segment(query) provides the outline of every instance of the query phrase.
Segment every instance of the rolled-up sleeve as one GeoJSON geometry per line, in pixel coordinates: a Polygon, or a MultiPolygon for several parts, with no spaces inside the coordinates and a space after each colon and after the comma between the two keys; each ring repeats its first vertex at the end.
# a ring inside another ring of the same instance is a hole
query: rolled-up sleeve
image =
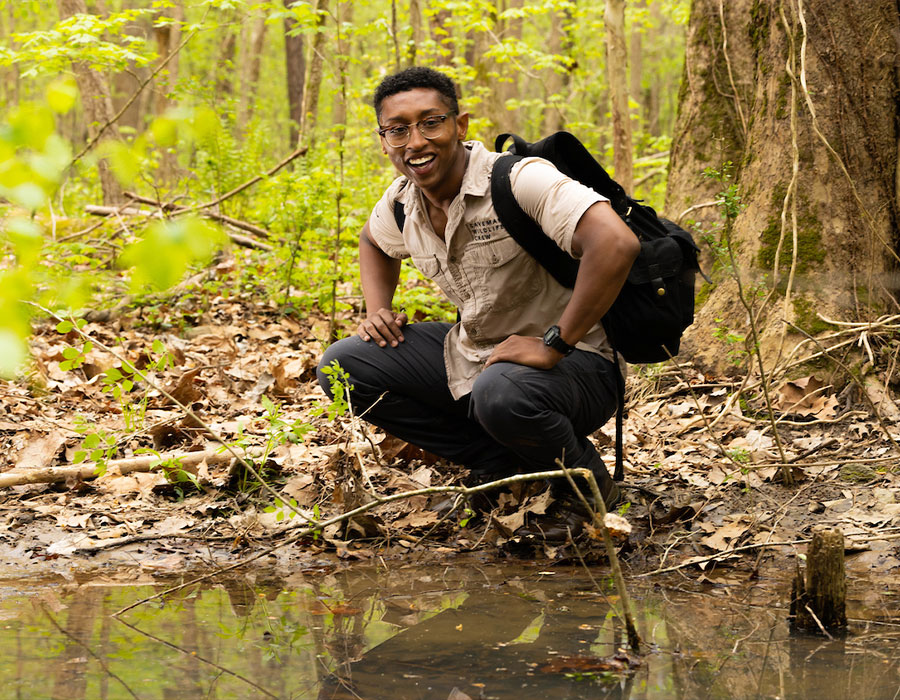
{"type": "Polygon", "coordinates": [[[410,256],[394,216],[394,203],[399,196],[406,182],[405,178],[398,178],[388,188],[383,196],[376,204],[369,219],[369,231],[372,238],[381,250],[387,255],[393,258],[402,259],[410,256]]]}
{"type": "Polygon", "coordinates": [[[563,174],[548,161],[537,158],[525,158],[511,170],[511,184],[514,195],[519,204],[564,251],[574,256],[572,245],[575,228],[586,211],[596,203],[610,200],[563,174]]]}

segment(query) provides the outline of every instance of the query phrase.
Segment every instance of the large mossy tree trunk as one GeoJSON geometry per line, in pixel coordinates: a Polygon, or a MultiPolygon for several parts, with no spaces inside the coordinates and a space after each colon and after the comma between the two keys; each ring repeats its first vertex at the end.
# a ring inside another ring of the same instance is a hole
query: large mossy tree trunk
{"type": "MultiPolygon", "coordinates": [[[[803,334],[784,335],[792,323],[813,335],[825,327],[820,317],[854,321],[897,310],[898,224],[898,120],[900,15],[896,0],[869,0],[864,3],[839,3],[823,0],[694,0],[688,32],[685,68],[672,154],[666,210],[669,216],[697,222],[703,231],[721,222],[719,209],[708,205],[726,185],[702,174],[706,167],[721,171],[727,162],[742,205],[733,223],[732,246],[745,289],[761,322],[761,343],[766,359],[773,360],[803,334]]],[[[727,350],[709,339],[718,325],[749,335],[748,315],[739,298],[722,245],[718,259],[708,252],[705,267],[713,272],[715,287],[701,292],[702,304],[687,344],[702,364],[723,369],[727,350]]]]}

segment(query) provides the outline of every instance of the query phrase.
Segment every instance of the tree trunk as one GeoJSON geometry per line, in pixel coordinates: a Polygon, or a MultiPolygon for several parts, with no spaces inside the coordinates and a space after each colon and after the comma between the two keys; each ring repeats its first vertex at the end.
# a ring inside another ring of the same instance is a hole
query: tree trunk
{"type": "MultiPolygon", "coordinates": [[[[630,33],[628,50],[629,54],[629,90],[630,98],[637,103],[637,115],[645,120],[648,114],[647,102],[643,88],[643,34],[645,30],[644,26],[638,22],[634,22],[630,33]]],[[[634,4],[642,6],[646,4],[646,0],[635,0],[634,4]]]]}
{"type": "Polygon", "coordinates": [[[409,19],[411,30],[411,38],[407,53],[407,66],[411,66],[415,65],[418,50],[423,40],[423,32],[422,19],[421,0],[409,0],[409,19]]]}
{"type": "MultiPolygon", "coordinates": [[[[299,137],[299,128],[302,121],[303,109],[303,96],[305,89],[306,63],[304,39],[302,34],[291,35],[297,21],[287,16],[284,21],[286,74],[289,115],[289,140],[292,148],[297,145],[299,137]]],[[[291,5],[295,0],[284,0],[285,7],[291,5]]]]}
{"type": "Polygon", "coordinates": [[[452,37],[449,36],[445,28],[449,25],[449,21],[452,16],[452,11],[447,9],[439,9],[430,20],[430,30],[431,36],[436,48],[435,64],[440,65],[452,65],[454,53],[452,37]]]}
{"type": "Polygon", "coordinates": [[[266,17],[261,15],[253,20],[250,24],[251,28],[242,47],[241,66],[241,99],[237,122],[239,133],[243,131],[253,112],[256,100],[260,75],[262,54],[264,49],[265,35],[267,26],[266,17]]]}
{"type": "MultiPolygon", "coordinates": [[[[733,246],[738,270],[761,322],[760,342],[766,358],[774,361],[802,335],[784,337],[789,322],[813,334],[825,326],[816,313],[841,320],[869,318],[896,307],[897,285],[893,274],[898,262],[898,79],[900,20],[895,0],[871,0],[865,3],[835,3],[828,0],[695,0],[692,9],[678,120],[672,151],[667,206],[670,217],[711,200],[724,185],[703,176],[703,169],[730,161],[742,206],[733,224],[733,246]],[[754,289],[773,292],[763,309],[754,289]]],[[[738,297],[729,262],[713,259],[711,269],[717,284],[700,310],[688,338],[696,338],[698,361],[721,369],[725,362],[722,345],[708,340],[717,325],[748,335],[747,314],[738,297]]],[[[686,217],[715,224],[716,209],[704,207],[686,217]]]]}
{"type": "MultiPolygon", "coordinates": [[[[155,98],[154,111],[157,116],[163,115],[172,105],[170,94],[177,84],[179,73],[179,55],[172,55],[182,41],[180,20],[184,19],[183,8],[178,5],[169,9],[176,23],[154,28],[160,64],[172,56],[164,68],[155,78],[155,98]]],[[[164,148],[160,164],[160,175],[163,182],[168,184],[173,181],[177,167],[177,159],[173,149],[164,148]]]]}
{"type": "Polygon", "coordinates": [[[237,32],[233,25],[239,26],[241,17],[237,10],[231,10],[226,16],[222,30],[224,34],[212,72],[211,81],[216,85],[216,94],[223,97],[232,95],[234,88],[234,72],[237,44],[237,32]]]}
{"type": "Polygon", "coordinates": [[[309,73],[306,79],[303,97],[303,105],[300,126],[299,141],[308,145],[312,143],[313,131],[317,121],[319,96],[323,73],[323,57],[325,33],[324,28],[327,12],[328,0],[316,0],[315,9],[318,19],[318,30],[314,36],[309,67],[309,73]]]}
{"type": "Polygon", "coordinates": [[[633,190],[633,161],[631,128],[628,101],[627,58],[624,28],[624,0],[606,0],[605,22],[607,34],[607,68],[613,129],[613,141],[615,178],[629,194],[633,190]]]}
{"type": "MultiPolygon", "coordinates": [[[[567,88],[571,81],[571,72],[567,69],[562,73],[558,67],[550,73],[546,82],[546,99],[551,103],[544,109],[544,117],[543,134],[550,134],[565,127],[565,116],[563,108],[566,103],[567,88]]],[[[548,49],[550,53],[566,58],[571,58],[573,44],[570,27],[572,20],[571,11],[565,7],[551,13],[551,25],[548,49]]]]}
{"type": "MultiPolygon", "coordinates": [[[[504,80],[496,82],[496,126],[498,133],[517,133],[521,130],[518,110],[510,110],[506,108],[507,101],[521,96],[520,77],[520,72],[511,62],[500,64],[495,64],[496,69],[504,80]]],[[[522,40],[523,24],[522,18],[514,18],[504,21],[498,32],[503,39],[522,40]]],[[[523,0],[507,0],[505,9],[517,9],[522,7],[523,0]]]]}
{"type": "Polygon", "coordinates": [[[353,3],[349,0],[338,0],[336,8],[336,50],[335,65],[337,72],[335,79],[339,87],[335,94],[332,112],[332,122],[335,128],[337,140],[342,144],[346,132],[347,110],[347,96],[346,91],[352,46],[345,29],[346,26],[351,26],[353,22],[353,3]]]}
{"type": "MultiPolygon", "coordinates": [[[[112,121],[114,114],[107,78],[104,74],[92,69],[87,63],[79,62],[73,64],[73,69],[81,96],[84,117],[88,138],[93,138],[102,126],[112,121]]],[[[123,202],[122,187],[112,173],[107,159],[103,158],[97,162],[104,204],[115,205],[123,202]]],[[[85,0],[58,0],[58,6],[60,19],[66,19],[77,14],[87,14],[85,0]]],[[[105,131],[110,138],[118,138],[118,129],[113,125],[105,131]]]]}
{"type": "Polygon", "coordinates": [[[844,561],[844,544],[842,532],[836,528],[819,528],[814,531],[807,555],[805,579],[799,569],[792,585],[790,612],[792,630],[815,633],[826,630],[836,630],[846,627],[846,579],[844,561]]]}

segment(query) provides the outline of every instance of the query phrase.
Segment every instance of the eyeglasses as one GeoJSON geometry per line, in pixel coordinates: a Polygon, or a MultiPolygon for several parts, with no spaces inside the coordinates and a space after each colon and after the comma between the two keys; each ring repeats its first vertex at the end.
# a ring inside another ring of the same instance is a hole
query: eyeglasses
{"type": "Polygon", "coordinates": [[[377,133],[392,147],[399,148],[408,144],[411,134],[411,127],[416,126],[423,137],[430,140],[436,138],[442,134],[445,121],[452,115],[456,114],[455,110],[447,113],[438,115],[431,115],[413,124],[397,124],[378,129],[377,133]]]}

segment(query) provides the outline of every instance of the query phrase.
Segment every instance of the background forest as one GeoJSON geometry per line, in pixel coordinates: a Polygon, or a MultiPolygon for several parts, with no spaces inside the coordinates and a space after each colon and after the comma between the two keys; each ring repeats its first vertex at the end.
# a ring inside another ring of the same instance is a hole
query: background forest
{"type": "MultiPolygon", "coordinates": [[[[330,319],[321,341],[349,332],[338,323],[343,312],[360,309],[355,250],[357,231],[394,174],[377,145],[369,94],[385,74],[414,63],[440,66],[460,84],[464,107],[472,113],[470,136],[491,145],[496,134],[513,130],[532,140],[561,127],[575,132],[612,170],[613,142],[604,3],[515,0],[466,2],[414,0],[372,4],[321,0],[295,2],[60,0],[2,3],[0,65],[5,125],[0,135],[4,262],[0,271],[0,362],[7,376],[25,361],[29,319],[43,308],[136,313],[145,323],[164,329],[192,323],[205,298],[230,297],[261,299],[302,318],[317,309],[330,319]],[[233,267],[180,286],[169,302],[157,292],[179,282],[191,265],[206,265],[225,233],[242,248],[233,267]]],[[[688,0],[610,3],[620,18],[617,31],[628,40],[628,106],[634,171],[622,174],[641,198],[661,207],[684,52],[688,0]]],[[[413,313],[448,313],[408,267],[399,303],[413,313]]]]}

